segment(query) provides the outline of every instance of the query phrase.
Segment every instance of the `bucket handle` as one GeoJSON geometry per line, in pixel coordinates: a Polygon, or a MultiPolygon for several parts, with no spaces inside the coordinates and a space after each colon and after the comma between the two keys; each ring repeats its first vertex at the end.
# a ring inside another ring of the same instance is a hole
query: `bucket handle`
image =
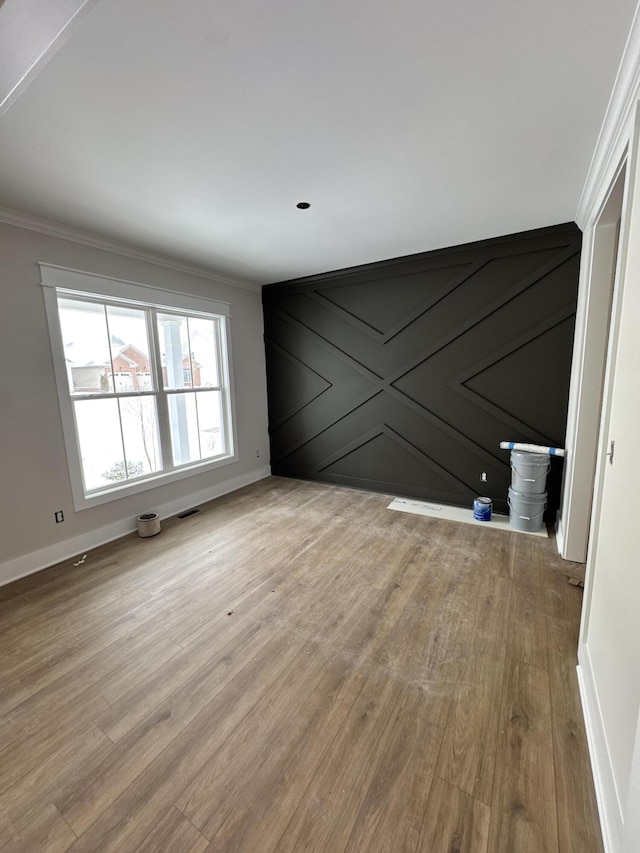
{"type": "Polygon", "coordinates": [[[510,497],[507,497],[507,502],[509,509],[513,509],[514,513],[519,519],[531,521],[543,515],[547,507],[547,503],[546,500],[543,508],[541,512],[529,517],[521,515],[513,508],[511,502],[510,497]]]}
{"type": "Polygon", "coordinates": [[[536,478],[526,478],[521,476],[517,468],[513,465],[511,465],[511,470],[517,474],[524,482],[537,482],[542,479],[546,478],[549,472],[550,468],[550,463],[548,463],[545,472],[536,478]]]}

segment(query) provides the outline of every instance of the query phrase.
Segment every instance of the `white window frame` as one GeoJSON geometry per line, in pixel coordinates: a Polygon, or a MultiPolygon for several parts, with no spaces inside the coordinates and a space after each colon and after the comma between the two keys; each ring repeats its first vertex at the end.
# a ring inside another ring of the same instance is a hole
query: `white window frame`
{"type": "Polygon", "coordinates": [[[230,304],[127,281],[39,262],[56,383],[74,506],[78,511],[143,492],[176,481],[204,473],[237,462],[237,435],[231,347],[230,304]],[[220,371],[223,390],[223,419],[228,446],[227,453],[214,459],[201,460],[147,475],[143,478],[124,482],[118,481],[97,491],[85,492],[80,450],[73,407],[74,398],[69,389],[64,347],[58,311],[58,294],[69,297],[91,297],[134,307],[151,307],[160,311],[194,314],[217,315],[220,319],[220,371]]]}

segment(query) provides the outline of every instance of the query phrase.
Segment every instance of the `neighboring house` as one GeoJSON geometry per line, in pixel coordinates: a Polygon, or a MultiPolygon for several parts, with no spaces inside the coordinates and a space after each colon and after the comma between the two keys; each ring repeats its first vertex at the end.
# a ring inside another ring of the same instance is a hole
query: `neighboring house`
{"type": "Polygon", "coordinates": [[[104,374],[109,390],[115,387],[115,391],[133,391],[144,390],[150,387],[151,381],[151,375],[148,356],[143,352],[131,344],[125,344],[118,352],[114,352],[112,357],[113,373],[109,361],[104,365],[104,374]]]}
{"type": "MultiPolygon", "coordinates": [[[[95,359],[84,360],[76,345],[72,344],[67,349],[67,362],[71,385],[76,393],[99,393],[114,389],[120,392],[145,390],[150,387],[151,375],[148,355],[131,344],[120,345],[110,358],[108,353],[104,353],[104,359],[97,363],[95,359]],[[71,358],[71,348],[75,349],[71,358]]],[[[201,365],[187,354],[183,359],[183,388],[199,387],[201,383],[201,365]]],[[[164,382],[167,383],[167,371],[164,365],[162,369],[164,382]]]]}
{"type": "Polygon", "coordinates": [[[104,368],[100,365],[75,365],[68,360],[67,363],[71,378],[71,384],[75,392],[82,393],[80,392],[88,393],[105,390],[101,388],[101,379],[104,375],[104,368]]]}

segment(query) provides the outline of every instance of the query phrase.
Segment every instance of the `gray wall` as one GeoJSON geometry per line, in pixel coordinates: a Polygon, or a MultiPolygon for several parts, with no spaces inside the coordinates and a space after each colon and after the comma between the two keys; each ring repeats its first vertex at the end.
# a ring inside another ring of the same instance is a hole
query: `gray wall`
{"type": "Polygon", "coordinates": [[[220,493],[264,475],[268,454],[267,416],[260,292],[230,286],[208,279],[17,227],[0,224],[0,440],[2,468],[0,491],[0,583],[135,528],[135,517],[143,511],[190,506],[194,495],[210,492],[220,493]],[[73,508],[38,263],[40,261],[228,302],[231,306],[232,341],[238,430],[239,462],[77,513],[73,508]],[[54,523],[54,510],[63,509],[66,520],[61,524],[54,523]]]}
{"type": "MultiPolygon", "coordinates": [[[[575,225],[568,224],[268,286],[263,291],[265,318],[272,468],[275,474],[319,480],[466,506],[480,493],[493,497],[497,509],[504,512],[510,476],[508,453],[499,449],[500,440],[517,440],[564,447],[569,379],[577,291],[581,234],[575,225]],[[480,482],[481,472],[487,472],[487,484],[480,482]]],[[[556,462],[549,486],[550,516],[558,505],[561,464],[556,462]]]]}

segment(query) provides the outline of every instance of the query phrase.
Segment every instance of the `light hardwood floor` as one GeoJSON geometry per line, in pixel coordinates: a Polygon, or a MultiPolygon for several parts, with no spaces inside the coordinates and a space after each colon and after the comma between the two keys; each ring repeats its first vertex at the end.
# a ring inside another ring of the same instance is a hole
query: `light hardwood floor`
{"type": "Polygon", "coordinates": [[[552,540],[387,511],[390,497],[306,482],[271,478],[211,503],[190,518],[166,521],[158,538],[142,540],[133,535],[90,552],[81,567],[69,561],[0,589],[0,850],[5,851],[189,853],[193,851],[425,853],[598,853],[602,850],[575,672],[581,590],[567,584],[567,574],[581,568],[559,560],[552,540]]]}

